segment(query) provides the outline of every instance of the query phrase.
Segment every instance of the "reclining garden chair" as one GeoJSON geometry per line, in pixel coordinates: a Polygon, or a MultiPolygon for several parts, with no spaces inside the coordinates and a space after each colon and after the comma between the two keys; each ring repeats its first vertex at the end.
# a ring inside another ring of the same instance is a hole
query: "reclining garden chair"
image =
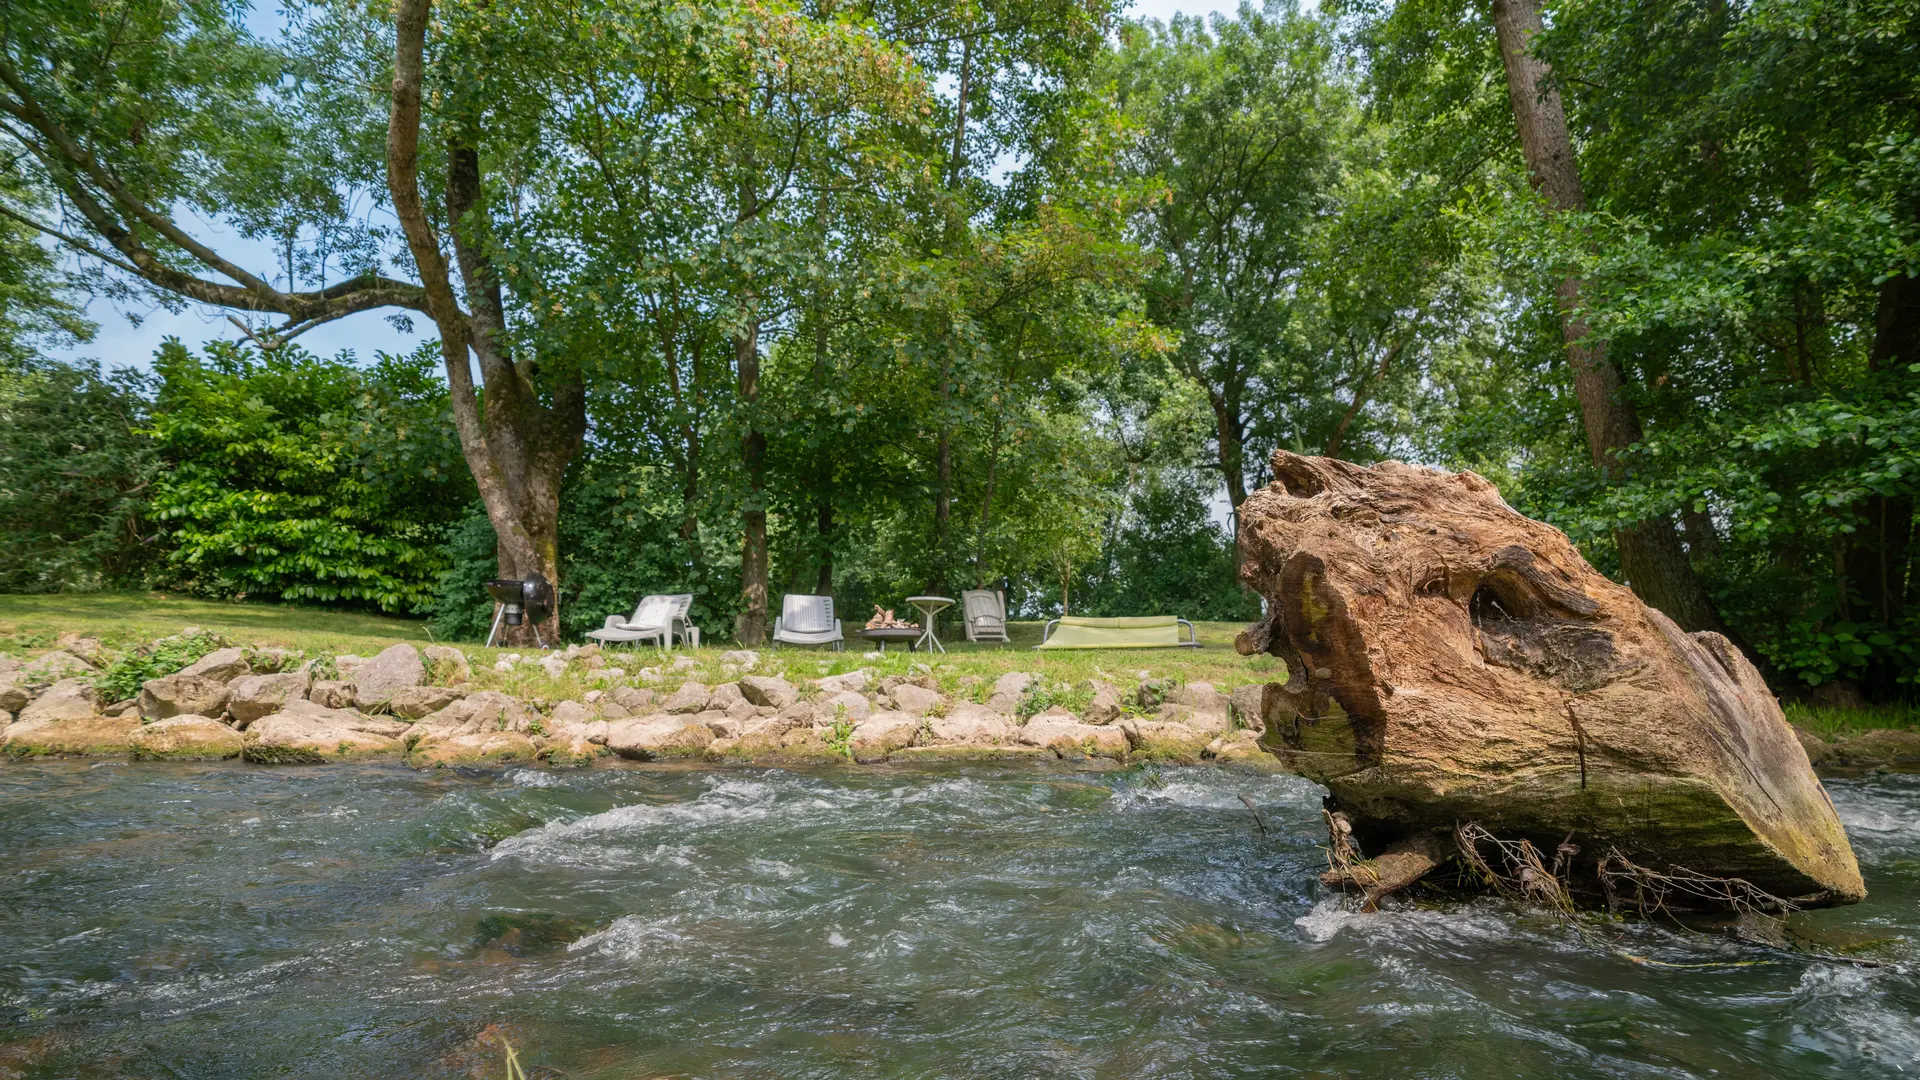
{"type": "Polygon", "coordinates": [[[966,639],[971,642],[995,641],[1008,643],[1004,594],[996,590],[968,590],[961,593],[966,639]]]}
{"type": "Polygon", "coordinates": [[[1064,616],[1047,623],[1043,629],[1043,641],[1037,649],[1120,649],[1178,647],[1198,647],[1197,636],[1190,621],[1171,616],[1097,618],[1064,616]],[[1188,640],[1181,642],[1179,629],[1186,627],[1188,640]]]}
{"type": "Polygon", "coordinates": [[[773,642],[800,645],[825,645],[838,652],[844,649],[844,638],[840,624],[835,616],[833,599],[827,596],[788,594],[783,598],[782,614],[775,620],[772,637],[773,642]]]}
{"type": "Polygon", "coordinates": [[[678,634],[684,645],[698,647],[700,631],[690,623],[689,614],[693,594],[653,594],[642,598],[631,616],[612,615],[608,617],[603,628],[589,632],[586,636],[608,645],[619,643],[657,642],[661,648],[670,648],[674,636],[678,634]]]}

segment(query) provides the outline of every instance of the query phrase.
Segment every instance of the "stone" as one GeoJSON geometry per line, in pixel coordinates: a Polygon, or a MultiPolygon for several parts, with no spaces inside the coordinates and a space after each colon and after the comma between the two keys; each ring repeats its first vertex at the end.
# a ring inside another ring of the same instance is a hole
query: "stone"
{"type": "Polygon", "coordinates": [[[181,715],[197,715],[218,718],[225,712],[230,696],[230,689],[227,684],[214,678],[181,673],[143,682],[139,699],[141,715],[150,721],[181,715]]]}
{"type": "Polygon", "coordinates": [[[1230,693],[1230,713],[1237,726],[1259,733],[1265,729],[1262,710],[1266,685],[1257,683],[1237,688],[1230,693]]]}
{"type": "Polygon", "coordinates": [[[1196,712],[1227,712],[1231,704],[1228,695],[1220,692],[1209,682],[1197,681],[1176,687],[1167,693],[1166,699],[1168,703],[1188,706],[1196,712]]]}
{"type": "Polygon", "coordinates": [[[1155,711],[1168,701],[1169,697],[1179,686],[1177,680],[1168,677],[1152,678],[1147,672],[1141,672],[1141,679],[1134,696],[1136,706],[1143,711],[1155,711]]]}
{"type": "Polygon", "coordinates": [[[1124,761],[1130,748],[1129,738],[1125,732],[1113,726],[1084,724],[1070,717],[1043,714],[1032,719],[1019,731],[1019,742],[1028,745],[1045,747],[1065,757],[1104,758],[1124,761]]]}
{"type": "Polygon", "coordinates": [[[360,666],[352,675],[355,705],[362,710],[383,708],[401,690],[425,683],[426,671],[419,652],[413,646],[402,643],[387,648],[360,666]]]}
{"type": "Polygon", "coordinates": [[[563,744],[556,742],[537,750],[537,758],[551,767],[581,767],[588,766],[609,753],[603,746],[595,744],[584,738],[575,738],[563,744]]]}
{"type": "Polygon", "coordinates": [[[388,703],[388,712],[397,717],[411,720],[421,718],[443,709],[465,696],[462,691],[449,687],[423,685],[403,688],[395,693],[388,703]]]}
{"type": "Polygon", "coordinates": [[[916,716],[924,716],[936,709],[945,699],[936,691],[912,684],[903,684],[893,688],[890,695],[893,706],[896,710],[916,716]]]}
{"type": "Polygon", "coordinates": [[[107,717],[88,715],[56,719],[17,720],[0,731],[0,753],[18,757],[33,757],[55,755],[93,756],[118,756],[126,753],[129,741],[140,725],[137,717],[107,717]]]}
{"type": "Polygon", "coordinates": [[[99,638],[74,632],[66,632],[60,634],[56,640],[56,648],[81,659],[96,668],[106,667],[109,658],[106,650],[99,638]]]}
{"type": "Polygon", "coordinates": [[[1850,734],[1831,744],[1823,758],[1823,764],[1859,768],[1880,767],[1910,771],[1920,766],[1920,729],[1877,729],[1850,734]]]}
{"type": "Polygon", "coordinates": [[[1083,721],[1090,724],[1101,725],[1111,724],[1121,719],[1124,711],[1124,703],[1118,687],[1104,680],[1094,679],[1088,681],[1092,700],[1083,714],[1083,721]]]}
{"type": "Polygon", "coordinates": [[[765,707],[755,706],[741,698],[729,704],[724,711],[729,717],[743,722],[758,717],[765,707]]]}
{"type": "Polygon", "coordinates": [[[941,743],[969,743],[990,745],[1011,744],[1017,741],[1017,730],[1005,717],[989,713],[975,705],[974,710],[931,719],[928,726],[932,740],[941,743]]]}
{"type": "Polygon", "coordinates": [[[1199,710],[1188,704],[1169,702],[1159,707],[1152,719],[1165,723],[1179,723],[1212,734],[1219,734],[1233,729],[1233,719],[1226,708],[1199,710]]]}
{"type": "Polygon", "coordinates": [[[1259,745],[1257,733],[1246,728],[1228,732],[1215,738],[1204,750],[1203,756],[1224,765],[1235,765],[1270,772],[1285,771],[1280,762],[1259,745]]]}
{"type": "Polygon", "coordinates": [[[26,688],[10,678],[0,675],[0,710],[17,713],[24,709],[32,696],[26,688]]]}
{"type": "Polygon", "coordinates": [[[353,688],[351,683],[343,680],[315,680],[309,690],[308,697],[313,703],[329,708],[351,708],[353,704],[353,688]]]}
{"type": "Polygon", "coordinates": [[[22,666],[18,672],[19,682],[29,685],[45,684],[92,674],[97,670],[94,666],[81,658],[61,650],[55,650],[44,654],[22,666]]]}
{"type": "Polygon", "coordinates": [[[655,714],[650,716],[611,722],[608,726],[606,747],[622,757],[643,761],[684,759],[702,756],[715,737],[708,726],[689,716],[655,714]]]}
{"type": "Polygon", "coordinates": [[[721,654],[719,659],[720,663],[735,665],[746,671],[751,671],[758,667],[760,660],[759,654],[753,650],[730,650],[721,654]]]}
{"type": "Polygon", "coordinates": [[[1016,699],[1022,697],[1038,678],[1036,674],[1024,672],[1008,672],[998,677],[993,684],[992,695],[1008,695],[1016,699]]]}
{"type": "Polygon", "coordinates": [[[884,761],[891,752],[913,745],[921,731],[922,722],[920,718],[897,712],[882,712],[854,725],[849,743],[854,760],[863,763],[884,761]]]}
{"type": "Polygon", "coordinates": [[[851,691],[843,691],[815,701],[815,717],[821,721],[830,723],[842,717],[857,724],[873,715],[873,704],[862,695],[851,691]]]}
{"type": "Polygon", "coordinates": [[[1518,514],[1483,477],[1387,461],[1371,467],[1277,450],[1270,461],[1274,482],[1242,503],[1238,539],[1242,580],[1264,597],[1266,616],[1235,641],[1241,655],[1271,654],[1286,665],[1288,677],[1265,688],[1262,744],[1292,770],[1323,785],[1369,859],[1422,841],[1452,851],[1455,826],[1471,821],[1499,838],[1565,837],[1580,850],[1569,879],[1577,896],[1599,897],[1596,861],[1614,853],[1640,866],[1734,879],[1804,907],[1858,901],[1866,894],[1845,830],[1773,695],[1750,662],[1719,633],[1689,633],[1590,566],[1561,530],[1518,514]]]}
{"type": "Polygon", "coordinates": [[[240,732],[217,720],[197,715],[181,715],[140,726],[128,739],[128,749],[135,760],[222,760],[240,757],[245,739],[240,732]]]}
{"type": "Polygon", "coordinates": [[[691,670],[700,667],[699,661],[690,656],[682,655],[674,658],[669,665],[669,669],[676,672],[691,670]]]}
{"type": "Polygon", "coordinates": [[[549,717],[547,726],[552,734],[557,734],[583,732],[587,725],[594,721],[593,711],[585,704],[576,701],[564,700],[554,705],[549,717]]]}
{"type": "Polygon", "coordinates": [[[229,695],[226,705],[236,727],[243,729],[254,721],[281,709],[287,702],[305,697],[310,687],[308,671],[301,670],[279,674],[249,675],[234,680],[228,687],[229,695]]]}
{"type": "Polygon", "coordinates": [[[605,720],[598,720],[587,723],[584,728],[584,738],[589,742],[597,745],[604,746],[608,736],[609,722],[605,720]]]}
{"type": "Polygon", "coordinates": [[[660,711],[671,714],[692,714],[705,710],[712,696],[709,687],[697,681],[688,680],[659,706],[660,711]]]}
{"type": "Polygon", "coordinates": [[[1129,718],[1118,725],[1130,744],[1130,755],[1143,760],[1180,764],[1197,764],[1202,760],[1205,750],[1218,733],[1199,729],[1177,722],[1129,718]]]}
{"type": "Polygon", "coordinates": [[[186,676],[203,678],[223,683],[228,683],[253,671],[242,648],[228,647],[208,653],[176,674],[186,676]]]}
{"type": "Polygon", "coordinates": [[[406,756],[407,763],[419,768],[458,766],[493,766],[534,762],[539,755],[538,749],[527,735],[512,731],[494,731],[467,734],[433,735],[418,740],[408,750],[406,756]]]}
{"type": "Polygon", "coordinates": [[[737,684],[729,682],[714,686],[708,702],[708,707],[725,711],[736,702],[746,702],[745,698],[737,684]]]}
{"type": "Polygon", "coordinates": [[[554,654],[548,654],[540,659],[537,664],[549,679],[559,679],[566,673],[569,662],[565,656],[554,654]]]}
{"type": "Polygon", "coordinates": [[[334,659],[334,667],[336,671],[350,679],[353,673],[366,663],[367,659],[354,654],[339,654],[334,659]]]}
{"type": "Polygon", "coordinates": [[[284,709],[252,722],[245,735],[242,757],[251,762],[270,764],[303,764],[399,757],[406,749],[401,737],[409,732],[406,723],[385,717],[370,717],[353,710],[326,708],[310,701],[289,701],[284,709]]]}
{"type": "Polygon", "coordinates": [[[915,746],[895,750],[887,759],[894,763],[930,765],[945,765],[979,763],[1050,763],[1058,760],[1058,756],[1049,748],[1024,745],[992,745],[964,743],[915,746]]]}
{"type": "Polygon", "coordinates": [[[519,701],[499,691],[481,691],[466,696],[420,719],[416,726],[423,731],[429,730],[445,734],[475,734],[493,731],[514,731],[526,735],[531,729],[532,717],[519,701]]]}
{"type": "Polygon", "coordinates": [[[754,676],[750,675],[740,679],[738,684],[741,692],[746,699],[756,705],[770,706],[779,709],[798,701],[797,691],[786,679],[775,676],[754,676]]]}
{"type": "Polygon", "coordinates": [[[96,715],[100,701],[99,693],[88,679],[70,678],[55,683],[18,711],[15,723],[25,723],[86,718],[96,715]]]}
{"type": "Polygon", "coordinates": [[[744,729],[744,722],[724,711],[710,710],[695,715],[694,719],[707,726],[716,738],[736,739],[744,729]]]}
{"type": "Polygon", "coordinates": [[[609,666],[596,671],[594,677],[597,684],[603,685],[618,682],[625,679],[628,673],[623,667],[615,666],[609,666]]]}
{"type": "Polygon", "coordinates": [[[462,650],[450,646],[434,645],[422,650],[423,663],[433,683],[445,686],[458,686],[471,680],[471,667],[468,659],[462,650]]]}
{"type": "Polygon", "coordinates": [[[813,681],[822,693],[830,694],[848,691],[859,693],[864,691],[873,682],[865,670],[856,670],[851,672],[819,678],[813,681]]]}
{"type": "Polygon", "coordinates": [[[0,710],[0,731],[13,722],[14,716],[12,712],[5,710],[0,710]]]}
{"type": "Polygon", "coordinates": [[[657,698],[655,690],[621,686],[610,691],[609,696],[618,704],[633,714],[642,714],[651,710],[657,698]]]}

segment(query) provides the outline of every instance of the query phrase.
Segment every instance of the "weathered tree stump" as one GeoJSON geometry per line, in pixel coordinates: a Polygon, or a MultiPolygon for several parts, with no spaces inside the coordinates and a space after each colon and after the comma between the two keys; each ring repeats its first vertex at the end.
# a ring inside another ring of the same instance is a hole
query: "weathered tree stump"
{"type": "Polygon", "coordinates": [[[1265,745],[1296,771],[1327,786],[1364,854],[1432,850],[1464,822],[1552,851],[1570,837],[1581,852],[1576,885],[1601,886],[1598,865],[1617,858],[1650,870],[1741,880],[1762,893],[1805,906],[1858,901],[1866,892],[1843,827],[1776,701],[1753,666],[1720,634],[1687,632],[1590,567],[1561,531],[1513,512],[1484,478],[1386,462],[1369,468],[1281,451],[1273,455],[1274,482],[1240,507],[1242,578],[1266,598],[1268,616],[1238,639],[1242,654],[1268,652],[1286,661],[1287,679],[1264,690],[1265,745]]]}

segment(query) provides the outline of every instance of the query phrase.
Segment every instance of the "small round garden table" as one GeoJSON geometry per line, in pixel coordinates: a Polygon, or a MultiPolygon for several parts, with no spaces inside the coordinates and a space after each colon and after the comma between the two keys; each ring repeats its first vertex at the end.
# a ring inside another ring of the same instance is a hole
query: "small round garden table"
{"type": "Polygon", "coordinates": [[[922,632],[919,627],[893,627],[863,628],[858,631],[859,637],[878,642],[880,651],[884,653],[886,642],[906,643],[910,651],[914,651],[918,639],[922,632]]]}
{"type": "Polygon", "coordinates": [[[935,620],[938,613],[952,606],[954,602],[951,598],[935,596],[913,596],[907,598],[907,603],[922,612],[922,633],[914,647],[925,647],[945,653],[946,651],[939,641],[935,632],[935,620]]]}

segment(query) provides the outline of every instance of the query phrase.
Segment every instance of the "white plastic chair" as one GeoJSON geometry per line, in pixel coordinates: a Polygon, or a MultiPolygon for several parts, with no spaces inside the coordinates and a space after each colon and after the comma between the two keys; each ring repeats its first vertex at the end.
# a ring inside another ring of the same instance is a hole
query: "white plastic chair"
{"type": "Polygon", "coordinates": [[[839,621],[835,618],[833,598],[827,596],[788,594],[783,598],[782,614],[775,620],[772,637],[774,642],[798,645],[823,645],[837,651],[844,650],[844,638],[839,621]]]}
{"type": "Polygon", "coordinates": [[[630,616],[613,615],[608,617],[603,628],[590,632],[585,635],[605,644],[655,642],[662,648],[670,648],[674,636],[678,634],[683,644],[695,647],[699,645],[699,630],[690,623],[689,614],[693,594],[652,594],[643,598],[630,616]]]}

